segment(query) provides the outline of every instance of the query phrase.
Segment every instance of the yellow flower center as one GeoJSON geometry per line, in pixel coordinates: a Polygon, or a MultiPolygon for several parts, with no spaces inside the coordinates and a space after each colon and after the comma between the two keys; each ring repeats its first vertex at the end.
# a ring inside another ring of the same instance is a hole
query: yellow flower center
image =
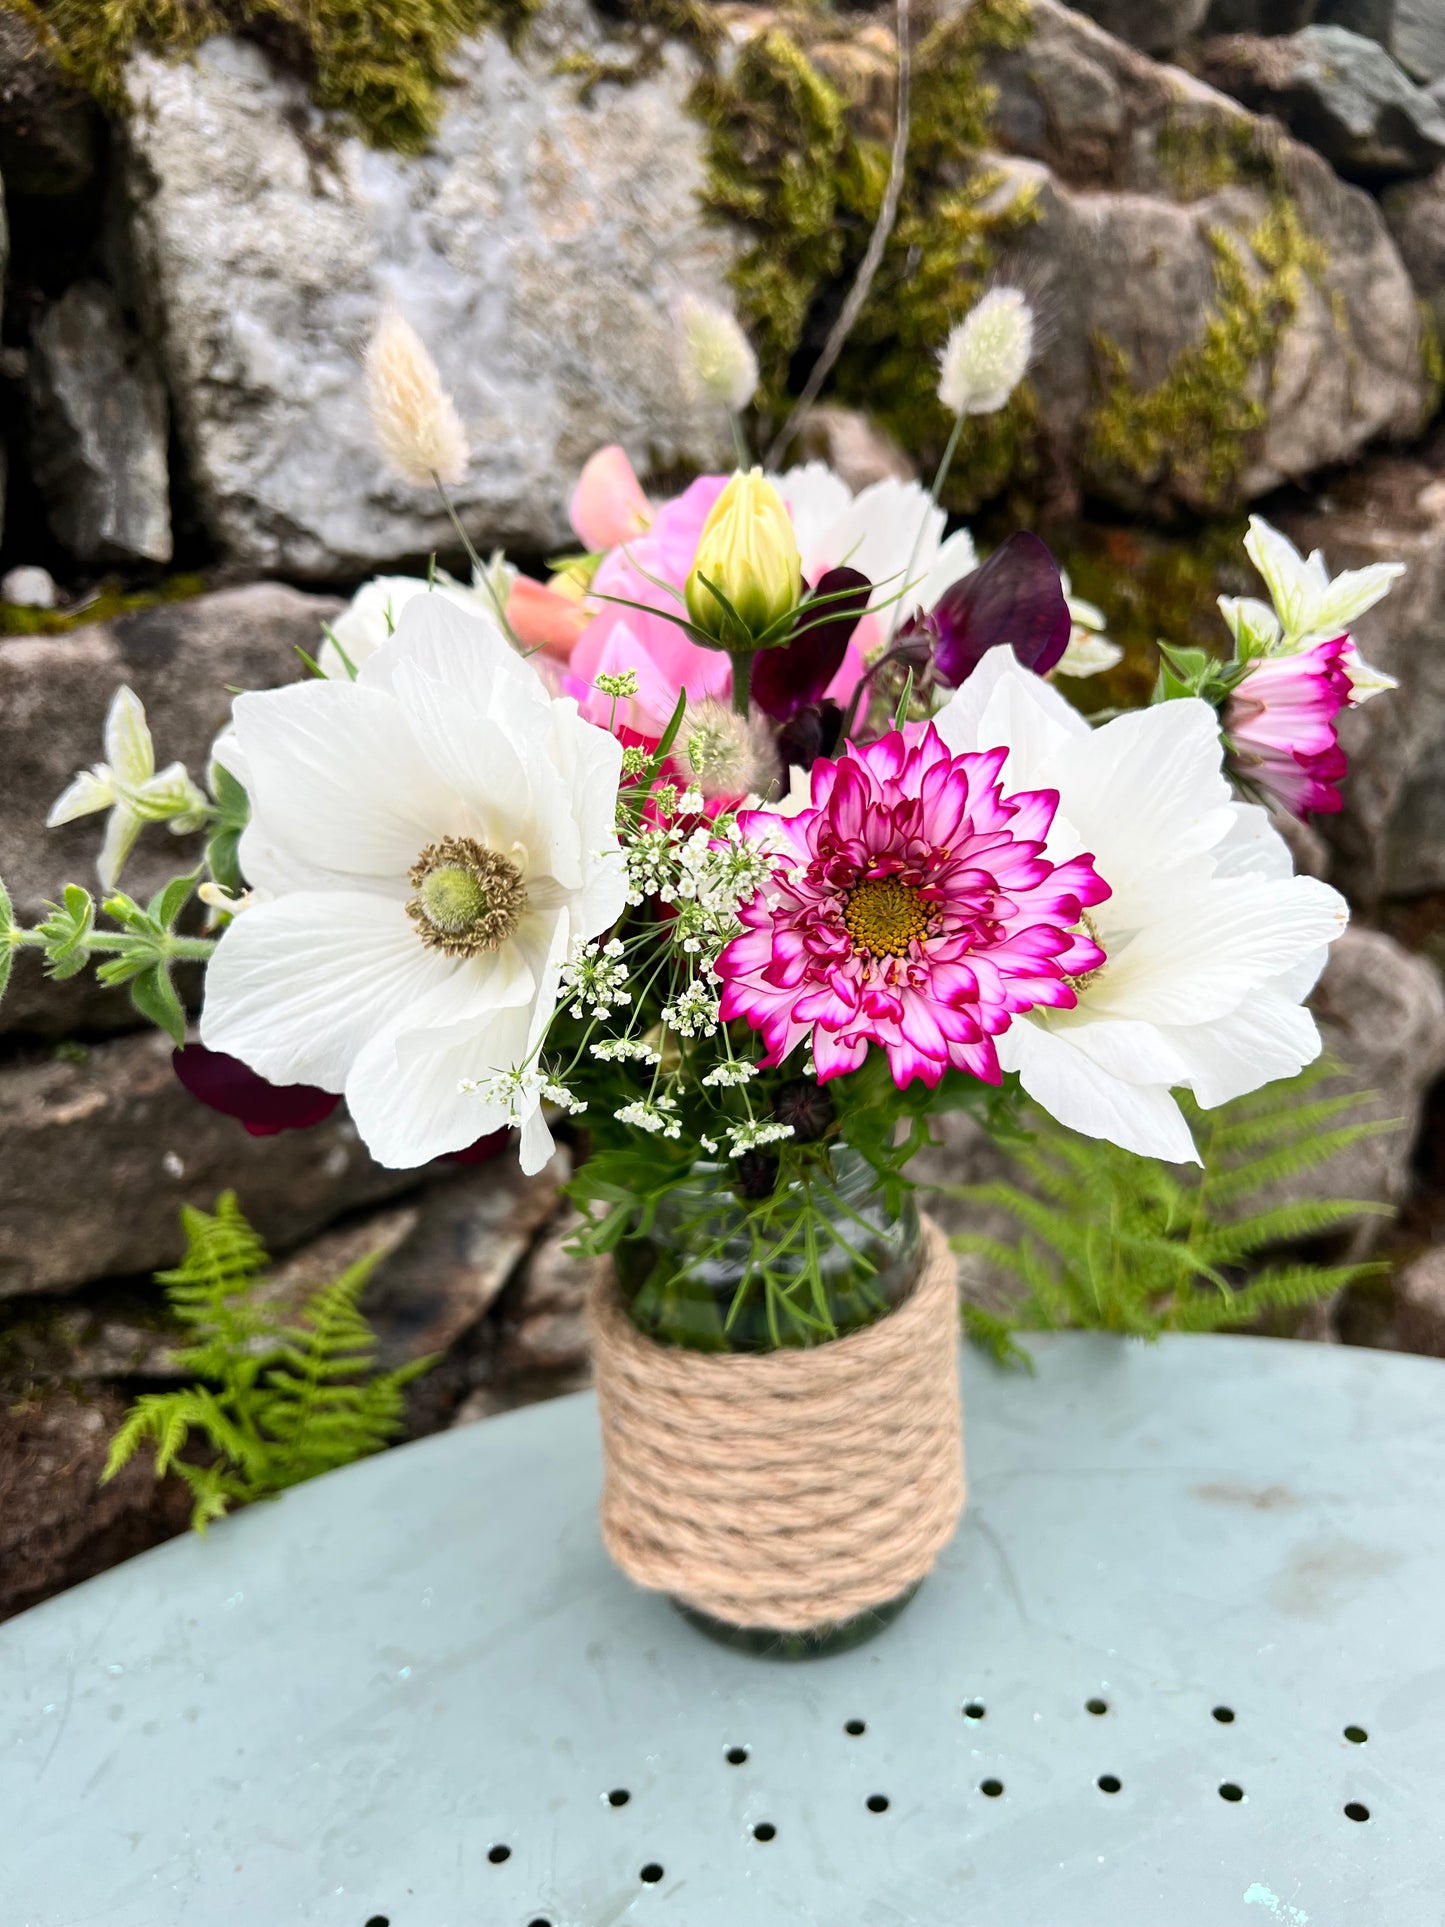
{"type": "Polygon", "coordinates": [[[416,893],[405,906],[424,944],[454,956],[470,956],[496,949],[514,933],[527,904],[527,893],[520,871],[509,859],[470,838],[447,837],[422,851],[408,877],[416,893]]]}
{"type": "Polygon", "coordinates": [[[857,949],[873,956],[905,956],[912,941],[926,936],[930,922],[930,911],[917,890],[891,877],[864,880],[850,892],[843,914],[844,924],[857,949]]]}

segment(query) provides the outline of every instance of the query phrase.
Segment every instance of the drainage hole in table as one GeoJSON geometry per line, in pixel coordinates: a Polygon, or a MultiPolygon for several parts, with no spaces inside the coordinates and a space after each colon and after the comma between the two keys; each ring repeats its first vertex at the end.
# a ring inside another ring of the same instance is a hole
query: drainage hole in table
{"type": "Polygon", "coordinates": [[[643,1882],[649,1884],[655,1884],[661,1882],[664,1877],[664,1869],[660,1863],[649,1862],[640,1869],[640,1877],[643,1882]]]}
{"type": "Polygon", "coordinates": [[[377,1915],[372,1917],[366,1922],[365,1927],[391,1927],[388,1918],[384,1916],[377,1915]]]}
{"type": "Polygon", "coordinates": [[[772,1841],[776,1836],[777,1829],[773,1823],[767,1822],[760,1822],[753,1829],[754,1838],[760,1842],[765,1843],[772,1841]]]}
{"type": "Polygon", "coordinates": [[[1101,1698],[1095,1697],[1086,1701],[1086,1709],[1092,1716],[1104,1716],[1109,1711],[1108,1702],[1101,1698]]]}
{"type": "Polygon", "coordinates": [[[537,1917],[528,1923],[528,1927],[551,1927],[551,1922],[543,1917],[537,1917]]]}
{"type": "Polygon", "coordinates": [[[972,1723],[984,1719],[986,1712],[986,1707],[981,1701],[971,1700],[962,1709],[964,1717],[972,1723]]]}
{"type": "Polygon", "coordinates": [[[1368,1733],[1363,1727],[1356,1725],[1350,1725],[1343,1728],[1344,1738],[1356,1744],[1364,1744],[1368,1739],[1368,1733]]]}
{"type": "Polygon", "coordinates": [[[489,1848],[487,1858],[491,1864],[500,1865],[507,1861],[511,1855],[511,1850],[509,1846],[498,1842],[489,1848]]]}
{"type": "Polygon", "coordinates": [[[1004,1791],[1004,1785],[1000,1780],[993,1778],[987,1778],[980,1783],[980,1790],[986,1797],[993,1798],[1000,1797],[1004,1791]]]}
{"type": "Polygon", "coordinates": [[[630,1801],[630,1793],[628,1789],[622,1788],[615,1788],[608,1793],[607,1798],[608,1804],[616,1809],[625,1806],[630,1801]]]}
{"type": "Polygon", "coordinates": [[[887,1796],[880,1794],[874,1794],[867,1798],[866,1805],[869,1811],[880,1814],[889,1810],[890,1802],[887,1796]]]}
{"type": "Polygon", "coordinates": [[[745,1763],[749,1757],[749,1750],[742,1746],[734,1746],[727,1749],[725,1756],[728,1763],[736,1766],[745,1763]]]}
{"type": "Polygon", "coordinates": [[[1351,1802],[1346,1804],[1343,1810],[1346,1816],[1357,1823],[1363,1823],[1369,1820],[1370,1814],[1368,1807],[1358,1802],[1351,1802]]]}
{"type": "Polygon", "coordinates": [[[1220,1705],[1212,1708],[1212,1716],[1216,1722],[1223,1724],[1232,1724],[1236,1717],[1233,1709],[1225,1705],[1220,1705]]]}
{"type": "Polygon", "coordinates": [[[866,1724],[863,1720],[854,1718],[845,1722],[844,1731],[851,1736],[860,1736],[866,1732],[866,1724]]]}
{"type": "Polygon", "coordinates": [[[1232,1803],[1242,1802],[1245,1797],[1244,1791],[1237,1783],[1225,1782],[1219,1786],[1218,1791],[1221,1798],[1232,1803]]]}

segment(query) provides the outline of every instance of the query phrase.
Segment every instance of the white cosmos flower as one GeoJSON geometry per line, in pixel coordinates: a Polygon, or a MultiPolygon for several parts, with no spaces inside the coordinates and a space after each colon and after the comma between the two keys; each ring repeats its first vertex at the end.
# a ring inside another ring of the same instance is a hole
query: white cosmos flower
{"type": "Polygon", "coordinates": [[[947,588],[976,568],[978,559],[971,535],[963,529],[944,539],[946,516],[919,483],[890,478],[870,485],[854,495],[845,482],[823,462],[812,462],[787,471],[776,482],[793,521],[804,579],[813,584],[825,570],[847,565],[860,571],[874,584],[869,610],[856,634],[865,654],[894,631],[904,616],[918,609],[931,610],[947,588]]]}
{"type": "Polygon", "coordinates": [[[328,626],[329,632],[317,656],[317,665],[328,678],[350,680],[351,670],[357,670],[386,643],[398,624],[403,610],[417,597],[431,592],[473,615],[492,616],[494,606],[485,584],[470,588],[439,570],[432,584],[425,577],[379,576],[360,586],[344,610],[328,626]]]}
{"type": "Polygon", "coordinates": [[[1175,1162],[1199,1160],[1171,1088],[1187,1086],[1206,1109],[1296,1072],[1320,1053],[1319,1033],[1303,1002],[1348,918],[1347,906],[1335,891],[1313,878],[1294,876],[1288,852],[1262,809],[1230,800],[1215,712],[1199,699],[1170,701],[1124,715],[1094,731],[1057,692],[1020,666],[1008,649],[994,649],[933,721],[955,753],[1008,744],[1005,789],[1056,788],[1061,802],[1045,853],[1056,862],[1087,850],[1114,894],[1089,913],[1108,961],[1077,986],[1077,1007],[1018,1016],[997,1042],[1000,1061],[1048,1113],[1080,1133],[1175,1162]]]}
{"type": "MultiPolygon", "coordinates": [[[[436,594],[415,598],[402,612],[395,637],[362,665],[356,682],[316,680],[238,698],[234,710],[238,759],[253,811],[239,851],[248,884],[267,892],[224,932],[208,968],[201,1037],[277,1083],[305,1082],[344,1094],[360,1135],[379,1162],[404,1169],[465,1146],[506,1122],[506,1109],[460,1089],[528,1063],[550,1020],[570,943],[604,931],[625,905],[625,884],[613,823],[622,747],[607,733],[581,720],[572,700],[554,700],[493,625],[436,594]]],[[[524,1171],[540,1170],[553,1144],[533,1092],[520,1143],[524,1171]]]]}

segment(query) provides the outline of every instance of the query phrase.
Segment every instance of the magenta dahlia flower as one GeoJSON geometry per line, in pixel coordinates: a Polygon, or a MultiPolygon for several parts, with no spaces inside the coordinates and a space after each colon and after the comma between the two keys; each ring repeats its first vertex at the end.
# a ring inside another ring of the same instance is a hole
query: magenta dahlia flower
{"type": "Polygon", "coordinates": [[[1055,866],[1041,855],[1059,803],[1057,792],[1037,789],[1005,797],[998,779],[1006,749],[952,755],[931,725],[911,748],[899,732],[812,767],[811,807],[790,818],[765,811],[743,812],[739,824],[773,855],[771,876],[739,913],[745,930],[720,955],[722,1017],[743,1019],[765,1039],[764,1065],[775,1065],[810,1037],[820,1081],[861,1066],[870,1043],[882,1047],[899,1088],[917,1076],[932,1087],[953,1067],[998,1084],[1001,1074],[993,1041],[1017,1014],[1040,1004],[1071,1007],[1076,1001],[1071,982],[1102,965],[1105,954],[1088,931],[1085,910],[1111,894],[1086,854],[1055,866]]]}
{"type": "Polygon", "coordinates": [[[1222,720],[1233,767],[1240,777],[1301,820],[1313,813],[1337,813],[1343,805],[1338,785],[1346,772],[1347,760],[1338,743],[1334,720],[1351,703],[1354,686],[1347,667],[1356,654],[1348,635],[1316,642],[1293,654],[1265,657],[1257,662],[1231,692],[1222,720]]]}

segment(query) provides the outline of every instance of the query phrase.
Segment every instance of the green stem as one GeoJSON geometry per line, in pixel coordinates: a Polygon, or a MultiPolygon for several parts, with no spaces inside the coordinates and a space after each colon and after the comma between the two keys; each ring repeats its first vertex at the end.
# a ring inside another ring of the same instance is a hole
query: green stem
{"type": "Polygon", "coordinates": [[[434,473],[433,480],[449,518],[473,567],[475,575],[479,577],[492,603],[499,625],[514,648],[524,655],[533,653],[524,649],[510,622],[487,565],[483,563],[466,532],[454,508],[446,489],[439,476],[434,473]]]}
{"type": "Polygon", "coordinates": [[[729,652],[733,669],[733,708],[740,716],[747,717],[750,707],[752,664],[754,654],[750,651],[729,652]]]}

